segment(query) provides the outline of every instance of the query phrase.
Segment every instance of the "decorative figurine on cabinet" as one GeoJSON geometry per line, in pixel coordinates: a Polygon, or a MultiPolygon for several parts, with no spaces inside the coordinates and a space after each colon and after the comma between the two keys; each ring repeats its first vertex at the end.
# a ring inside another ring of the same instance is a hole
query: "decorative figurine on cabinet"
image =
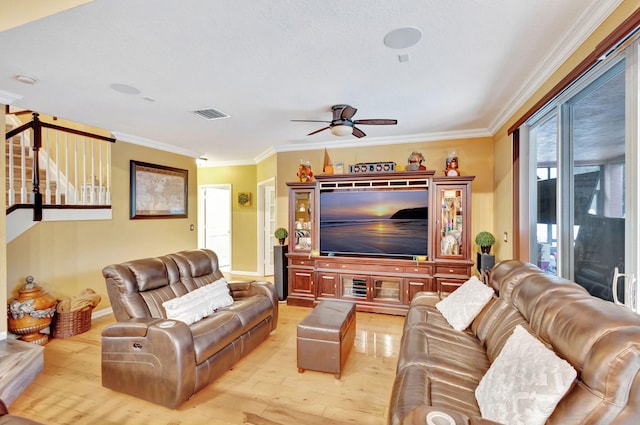
{"type": "Polygon", "coordinates": [[[446,168],[443,173],[447,176],[460,176],[460,173],[458,169],[458,158],[454,156],[455,157],[448,157],[446,160],[446,168]]]}
{"type": "Polygon", "coordinates": [[[297,174],[297,176],[300,182],[304,183],[313,181],[313,173],[311,169],[311,165],[309,161],[305,161],[307,162],[301,162],[298,169],[297,174]]]}
{"type": "Polygon", "coordinates": [[[426,167],[421,164],[425,161],[424,156],[419,152],[413,151],[408,159],[408,163],[405,169],[408,171],[426,170],[426,167]]]}

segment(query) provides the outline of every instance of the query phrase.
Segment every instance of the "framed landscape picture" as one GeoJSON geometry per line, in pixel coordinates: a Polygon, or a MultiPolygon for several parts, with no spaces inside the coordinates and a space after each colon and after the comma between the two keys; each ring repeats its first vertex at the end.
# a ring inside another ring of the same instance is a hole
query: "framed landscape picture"
{"type": "Polygon", "coordinates": [[[187,218],[188,181],[188,170],[130,160],[130,219],[179,218],[187,218]]]}

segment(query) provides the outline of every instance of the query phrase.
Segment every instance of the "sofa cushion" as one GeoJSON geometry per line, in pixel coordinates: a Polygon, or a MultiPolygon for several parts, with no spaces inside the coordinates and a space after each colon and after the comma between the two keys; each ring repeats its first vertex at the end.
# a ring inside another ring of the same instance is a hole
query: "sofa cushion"
{"type": "Polygon", "coordinates": [[[195,323],[190,326],[193,337],[195,355],[197,364],[199,365],[206,361],[234,341],[247,331],[243,326],[241,321],[237,315],[232,312],[225,310],[219,310],[195,323]]]}
{"type": "Polygon", "coordinates": [[[460,332],[453,336],[450,328],[446,331],[442,329],[416,326],[412,328],[405,330],[398,358],[398,370],[412,364],[420,364],[428,367],[433,371],[440,371],[453,375],[466,377],[475,382],[474,388],[486,372],[490,365],[483,346],[473,335],[460,332]]]}
{"type": "Polygon", "coordinates": [[[484,307],[491,299],[494,295],[494,291],[479,280],[477,277],[473,276],[461,286],[447,297],[436,304],[436,307],[455,330],[461,331],[467,328],[484,307]]]}
{"type": "Polygon", "coordinates": [[[399,370],[394,381],[390,404],[392,408],[389,413],[389,424],[399,424],[402,418],[415,408],[423,406],[430,406],[450,409],[470,416],[479,416],[480,412],[473,391],[476,385],[476,381],[470,380],[466,377],[453,375],[432,369],[428,366],[419,364],[411,364],[399,370]]]}
{"type": "Polygon", "coordinates": [[[166,301],[162,304],[165,309],[167,318],[182,321],[189,325],[198,321],[220,308],[233,304],[233,300],[230,295],[227,283],[225,279],[220,279],[210,284],[194,290],[182,296],[166,301]]]}
{"type": "Polygon", "coordinates": [[[522,327],[517,325],[496,359],[480,382],[475,393],[482,415],[486,419],[504,423],[535,425],[543,425],[572,384],[577,376],[575,369],[567,362],[560,358],[522,327]]]}
{"type": "Polygon", "coordinates": [[[251,297],[238,299],[231,305],[223,309],[232,312],[237,315],[245,331],[254,327],[264,320],[272,315],[273,308],[270,300],[267,296],[261,295],[257,295],[251,297]]]}
{"type": "Polygon", "coordinates": [[[142,292],[170,285],[178,280],[177,268],[173,262],[168,257],[164,256],[163,257],[151,258],[136,260],[125,263],[135,279],[138,291],[142,292]]]}

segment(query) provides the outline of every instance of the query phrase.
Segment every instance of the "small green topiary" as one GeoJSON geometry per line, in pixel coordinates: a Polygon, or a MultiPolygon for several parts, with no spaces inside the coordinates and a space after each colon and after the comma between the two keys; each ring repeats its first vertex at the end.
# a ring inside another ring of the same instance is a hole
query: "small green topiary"
{"type": "Polygon", "coordinates": [[[281,228],[277,228],[274,233],[275,238],[279,239],[283,239],[287,237],[288,236],[288,232],[285,228],[279,227],[281,228]]]}
{"type": "Polygon", "coordinates": [[[483,232],[478,233],[475,238],[475,243],[482,248],[489,247],[493,246],[496,242],[495,238],[490,232],[486,231],[481,231],[483,232]]]}
{"type": "Polygon", "coordinates": [[[275,230],[274,235],[274,237],[279,240],[278,241],[280,245],[284,245],[286,237],[288,236],[288,231],[284,228],[280,227],[275,230]]]}

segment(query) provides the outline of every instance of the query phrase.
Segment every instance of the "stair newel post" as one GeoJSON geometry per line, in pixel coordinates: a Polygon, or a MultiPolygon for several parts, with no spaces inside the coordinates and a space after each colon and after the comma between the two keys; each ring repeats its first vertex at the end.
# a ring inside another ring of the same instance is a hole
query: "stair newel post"
{"type": "Polygon", "coordinates": [[[42,126],[37,113],[33,113],[33,131],[34,137],[32,149],[33,151],[33,168],[32,172],[33,192],[33,200],[34,208],[33,221],[42,221],[42,194],[40,193],[39,182],[39,151],[42,145],[42,126]]]}

